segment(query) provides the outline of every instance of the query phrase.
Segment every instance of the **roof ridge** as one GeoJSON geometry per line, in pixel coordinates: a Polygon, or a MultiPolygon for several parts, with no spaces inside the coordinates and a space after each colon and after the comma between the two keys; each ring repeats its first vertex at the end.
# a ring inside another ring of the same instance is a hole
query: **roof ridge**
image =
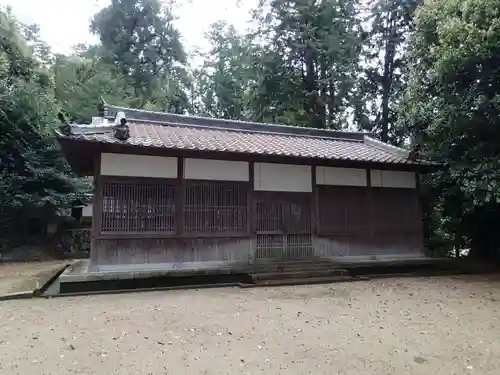
{"type": "Polygon", "coordinates": [[[373,138],[366,135],[364,137],[364,143],[373,147],[378,148],[378,149],[389,153],[395,156],[397,156],[403,158],[408,159],[409,155],[410,155],[410,151],[399,147],[388,144],[374,138],[373,138]]]}
{"type": "Polygon", "coordinates": [[[165,125],[172,123],[185,126],[201,126],[212,129],[217,128],[225,130],[239,130],[259,132],[267,132],[276,134],[313,136],[317,137],[363,141],[364,136],[371,135],[371,133],[361,132],[338,131],[327,129],[320,129],[287,125],[263,123],[205,117],[150,111],[123,107],[111,105],[104,103],[104,117],[110,119],[114,119],[119,112],[124,112],[127,119],[131,120],[161,123],[165,125]]]}

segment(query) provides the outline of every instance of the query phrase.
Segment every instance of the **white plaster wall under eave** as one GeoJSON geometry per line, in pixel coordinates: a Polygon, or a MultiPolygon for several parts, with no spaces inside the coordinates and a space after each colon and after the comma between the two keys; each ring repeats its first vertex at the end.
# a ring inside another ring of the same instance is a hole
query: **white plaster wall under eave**
{"type": "Polygon", "coordinates": [[[375,187],[399,188],[403,188],[416,189],[416,176],[414,172],[400,171],[376,170],[370,170],[371,178],[371,185],[375,187]]]}
{"type": "Polygon", "coordinates": [[[101,156],[101,175],[116,176],[144,177],[159,178],[177,178],[177,158],[173,157],[163,157],[139,155],[102,153],[101,156]]]}
{"type": "Polygon", "coordinates": [[[91,203],[87,203],[87,205],[83,207],[82,212],[82,217],[92,217],[93,213],[93,204],[91,203]]]}
{"type": "Polygon", "coordinates": [[[264,191],[300,192],[312,192],[311,166],[265,163],[264,163],[254,163],[254,186],[255,190],[264,191]]]}
{"type": "Polygon", "coordinates": [[[316,169],[316,181],[317,185],[326,185],[349,186],[367,186],[367,174],[365,169],[344,168],[330,167],[326,167],[318,166],[316,169]]]}
{"type": "Polygon", "coordinates": [[[184,178],[187,179],[212,180],[225,181],[242,181],[244,182],[249,181],[249,163],[247,162],[206,159],[192,159],[188,158],[184,160],[184,178]]]}

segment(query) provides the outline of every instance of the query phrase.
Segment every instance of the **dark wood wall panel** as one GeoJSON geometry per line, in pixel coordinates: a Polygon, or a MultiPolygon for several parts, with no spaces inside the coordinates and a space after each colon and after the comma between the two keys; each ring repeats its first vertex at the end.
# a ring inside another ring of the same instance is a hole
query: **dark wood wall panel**
{"type": "Polygon", "coordinates": [[[383,235],[388,234],[404,235],[421,234],[421,215],[419,207],[419,199],[417,190],[413,189],[385,188],[372,188],[373,192],[373,202],[374,222],[373,220],[374,233],[383,235]]]}
{"type": "Polygon", "coordinates": [[[314,240],[314,255],[321,257],[364,257],[368,256],[373,258],[388,256],[392,257],[402,255],[406,256],[411,255],[417,257],[422,255],[423,247],[423,238],[420,234],[408,235],[393,234],[391,235],[362,236],[350,235],[321,235],[314,240]]]}
{"type": "Polygon", "coordinates": [[[419,233],[421,229],[421,216],[418,203],[418,194],[416,190],[412,189],[383,188],[347,187],[333,186],[320,186],[318,188],[319,234],[341,234],[366,235],[370,233],[368,223],[372,228],[373,234],[389,234],[394,233],[398,235],[413,234],[419,233]],[[367,189],[371,190],[371,195],[367,194],[367,189]]]}
{"type": "Polygon", "coordinates": [[[218,238],[182,239],[158,239],[150,238],[148,239],[100,239],[96,241],[94,250],[97,252],[98,265],[139,264],[171,263],[194,262],[205,262],[210,261],[217,262],[234,261],[247,262],[251,253],[250,243],[248,239],[240,238],[218,238]]]}
{"type": "Polygon", "coordinates": [[[368,207],[369,203],[367,199],[367,187],[332,186],[319,186],[317,190],[318,192],[318,233],[344,233],[361,234],[365,232],[367,228],[368,207]]]}
{"type": "Polygon", "coordinates": [[[423,249],[423,237],[417,190],[413,189],[325,186],[319,186],[318,191],[319,230],[314,245],[316,255],[328,257],[347,256],[382,256],[408,254],[420,254],[423,249]]]}
{"type": "Polygon", "coordinates": [[[423,249],[422,226],[417,190],[413,189],[331,186],[315,186],[312,193],[270,192],[254,191],[252,182],[228,182],[173,179],[133,178],[98,176],[96,197],[101,198],[101,204],[95,204],[95,222],[92,259],[100,264],[131,264],[237,260],[305,258],[315,256],[366,256],[417,253],[423,249]]]}

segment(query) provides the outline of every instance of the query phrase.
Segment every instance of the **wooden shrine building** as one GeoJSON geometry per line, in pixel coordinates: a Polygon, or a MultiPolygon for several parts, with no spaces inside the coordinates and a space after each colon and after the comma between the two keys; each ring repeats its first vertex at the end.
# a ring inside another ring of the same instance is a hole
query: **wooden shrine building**
{"type": "Polygon", "coordinates": [[[269,261],[319,258],[356,260],[411,259],[423,257],[422,220],[418,195],[418,173],[428,167],[425,163],[410,159],[407,151],[379,142],[365,133],[344,132],[158,113],[105,105],[104,118],[94,118],[91,125],[64,125],[57,137],[71,166],[81,175],[94,176],[95,190],[93,206],[92,241],[89,272],[101,272],[204,268],[208,269],[247,266],[269,261]]]}

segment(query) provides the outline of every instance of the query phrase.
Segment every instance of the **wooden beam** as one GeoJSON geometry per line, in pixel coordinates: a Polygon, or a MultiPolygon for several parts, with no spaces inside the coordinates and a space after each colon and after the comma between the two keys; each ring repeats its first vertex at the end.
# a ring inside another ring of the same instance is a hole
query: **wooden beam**
{"type": "Polygon", "coordinates": [[[256,197],[254,187],[255,172],[254,167],[254,163],[250,161],[248,170],[249,172],[249,178],[247,194],[247,210],[248,230],[248,234],[250,246],[249,252],[249,260],[255,264],[256,264],[257,238],[256,229],[256,197]]]}
{"type": "Polygon", "coordinates": [[[371,177],[371,169],[366,169],[367,188],[366,191],[366,229],[369,238],[373,237],[375,233],[374,229],[374,201],[372,184],[371,177]]]}
{"type": "Polygon", "coordinates": [[[178,157],[177,168],[177,181],[175,195],[175,212],[176,232],[177,236],[181,236],[184,232],[184,220],[185,190],[184,167],[184,157],[178,157]]]}
{"type": "Polygon", "coordinates": [[[417,230],[416,231],[421,238],[422,244],[423,247],[424,233],[423,211],[421,200],[420,197],[420,175],[417,173],[415,173],[416,191],[415,189],[416,195],[416,211],[417,211],[419,227],[415,229],[417,230]]]}
{"type": "Polygon", "coordinates": [[[254,236],[256,233],[256,227],[255,206],[256,202],[255,202],[254,179],[254,163],[250,161],[249,166],[249,177],[247,197],[247,207],[248,233],[250,237],[254,236]]]}
{"type": "Polygon", "coordinates": [[[319,227],[319,220],[318,197],[317,181],[316,174],[317,170],[316,166],[312,166],[311,171],[312,190],[311,203],[311,230],[312,234],[317,234],[319,227]]]}
{"type": "Polygon", "coordinates": [[[94,159],[94,190],[92,212],[91,244],[90,259],[92,265],[96,265],[98,262],[98,258],[97,239],[100,234],[102,226],[102,217],[103,195],[103,190],[101,172],[101,158],[99,153],[94,159]]]}

